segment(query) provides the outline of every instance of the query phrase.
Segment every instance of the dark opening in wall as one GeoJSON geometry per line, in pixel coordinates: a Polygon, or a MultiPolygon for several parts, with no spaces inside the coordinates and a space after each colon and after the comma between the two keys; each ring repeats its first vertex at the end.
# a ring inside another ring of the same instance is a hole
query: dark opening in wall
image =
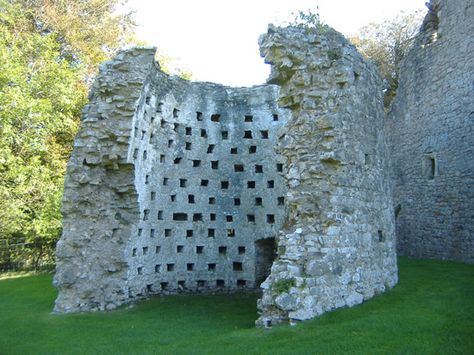
{"type": "Polygon", "coordinates": [[[166,290],[168,289],[168,282],[161,282],[160,284],[161,290],[165,291],[166,290]]]}
{"type": "Polygon", "coordinates": [[[284,197],[278,197],[277,200],[277,204],[280,206],[284,205],[284,199],[285,201],[284,197]]]}
{"type": "Polygon", "coordinates": [[[142,140],[145,138],[146,132],[145,130],[142,130],[141,139],[142,140]]]}
{"type": "Polygon", "coordinates": [[[205,287],[206,283],[206,281],[204,280],[197,280],[197,287],[205,287]]]}
{"type": "Polygon", "coordinates": [[[204,250],[204,246],[196,246],[196,254],[202,254],[204,250]]]}
{"type": "Polygon", "coordinates": [[[150,191],[150,200],[153,201],[156,199],[156,192],[152,191],[151,193],[150,191]]]}
{"type": "Polygon", "coordinates": [[[143,273],[143,267],[138,267],[137,269],[137,273],[138,275],[142,275],[143,273]]]}
{"type": "Polygon", "coordinates": [[[247,221],[250,222],[255,222],[255,215],[251,214],[248,214],[247,217],[247,221]]]}
{"type": "Polygon", "coordinates": [[[150,238],[154,238],[155,236],[155,229],[151,228],[153,229],[150,229],[150,238]]]}
{"type": "Polygon", "coordinates": [[[213,153],[215,146],[214,144],[209,144],[207,149],[207,153],[209,154],[213,153]]]}
{"type": "Polygon", "coordinates": [[[176,194],[172,194],[174,195],[170,195],[170,198],[171,202],[176,202],[176,194]]]}
{"type": "Polygon", "coordinates": [[[178,123],[174,123],[173,126],[174,128],[172,129],[176,132],[178,132],[178,130],[180,126],[180,124],[178,123]]]}
{"type": "Polygon", "coordinates": [[[201,164],[201,160],[192,160],[192,166],[195,167],[199,167],[201,164]]]}
{"type": "Polygon", "coordinates": [[[174,141],[175,140],[170,139],[169,141],[168,139],[168,148],[169,148],[173,145],[174,141]]]}
{"type": "Polygon", "coordinates": [[[150,103],[151,97],[149,96],[147,96],[145,100],[145,102],[148,106],[150,103]]]}
{"type": "Polygon", "coordinates": [[[200,185],[205,187],[208,186],[209,182],[210,181],[206,179],[202,179],[200,183],[200,185]]]}
{"type": "Polygon", "coordinates": [[[232,222],[233,220],[233,216],[231,215],[226,215],[226,222],[232,222]]]}
{"type": "Polygon", "coordinates": [[[273,121],[278,121],[279,119],[278,114],[273,114],[273,121]]]}
{"type": "Polygon", "coordinates": [[[182,159],[182,157],[178,157],[174,159],[173,163],[176,164],[180,164],[180,163],[182,159]]]}
{"type": "Polygon", "coordinates": [[[255,188],[256,184],[255,181],[248,181],[247,184],[247,188],[251,189],[255,188]]]}
{"type": "Polygon", "coordinates": [[[209,197],[208,202],[211,206],[212,205],[216,203],[216,201],[215,197],[209,197]]]}
{"type": "Polygon", "coordinates": [[[147,255],[148,253],[149,248],[147,247],[143,247],[142,249],[143,255],[147,255]]]}
{"type": "Polygon", "coordinates": [[[249,149],[249,154],[255,154],[257,151],[257,146],[250,146],[249,149]]]}
{"type": "Polygon", "coordinates": [[[149,209],[145,209],[144,211],[144,215],[143,219],[144,221],[148,220],[150,211],[149,209]]]}
{"type": "Polygon", "coordinates": [[[267,183],[267,188],[274,188],[274,180],[268,180],[267,183]]]}
{"type": "Polygon", "coordinates": [[[156,264],[154,268],[155,272],[155,273],[159,273],[160,271],[161,265],[160,264],[156,264]]]}
{"type": "Polygon", "coordinates": [[[143,234],[142,233],[143,229],[141,228],[139,228],[138,231],[138,233],[137,233],[139,237],[143,234]]]}
{"type": "Polygon", "coordinates": [[[253,116],[251,115],[246,115],[244,119],[244,122],[253,122],[253,116]]]}
{"type": "Polygon", "coordinates": [[[230,154],[238,154],[238,148],[235,147],[233,148],[230,149],[230,154]]]}
{"type": "Polygon", "coordinates": [[[167,186],[168,184],[169,179],[166,177],[163,178],[163,184],[162,182],[163,186],[167,186]]]}
{"type": "Polygon", "coordinates": [[[225,246],[219,246],[218,249],[218,253],[221,255],[226,255],[227,251],[227,247],[225,246]]]}
{"type": "Polygon", "coordinates": [[[167,271],[169,272],[174,271],[175,264],[171,263],[170,263],[168,264],[167,265],[167,271]]]}
{"type": "Polygon", "coordinates": [[[164,128],[167,122],[165,121],[167,120],[161,119],[160,122],[160,127],[163,128],[164,128]]]}
{"type": "Polygon", "coordinates": [[[161,154],[160,157],[160,163],[165,163],[165,155],[161,154]]]}
{"type": "Polygon", "coordinates": [[[238,254],[241,254],[239,255],[245,254],[246,249],[245,246],[239,246],[238,249],[238,254]]]}
{"type": "Polygon", "coordinates": [[[196,117],[197,121],[201,121],[203,120],[203,116],[202,112],[196,112],[196,117]]]}
{"type": "Polygon", "coordinates": [[[281,163],[277,163],[276,166],[276,171],[278,172],[282,172],[283,170],[283,164],[281,163]]]}
{"type": "Polygon", "coordinates": [[[172,233],[172,230],[170,229],[165,229],[164,232],[164,236],[167,237],[171,237],[172,233]]]}
{"type": "Polygon", "coordinates": [[[227,140],[228,138],[228,131],[221,131],[221,136],[223,140],[227,140]]]}
{"type": "Polygon", "coordinates": [[[235,164],[234,167],[234,172],[244,172],[244,165],[240,164],[235,164]]]}
{"type": "Polygon", "coordinates": [[[216,269],[216,263],[209,263],[208,266],[208,271],[215,271],[216,269]]]}
{"type": "Polygon", "coordinates": [[[219,165],[219,161],[211,161],[211,168],[215,170],[218,169],[219,165]]]}
{"type": "Polygon", "coordinates": [[[186,142],[185,145],[185,150],[191,150],[192,148],[192,143],[190,142],[186,142]]]}
{"type": "Polygon", "coordinates": [[[217,280],[216,281],[216,286],[219,287],[225,287],[225,280],[219,279],[217,280]]]}
{"type": "Polygon", "coordinates": [[[173,220],[178,221],[187,221],[187,214],[185,213],[173,213],[173,220]]]}
{"type": "Polygon", "coordinates": [[[177,253],[182,253],[184,250],[184,246],[182,245],[178,245],[177,248],[177,253]]]}
{"type": "Polygon", "coordinates": [[[208,237],[213,238],[215,237],[215,229],[211,228],[209,228],[208,231],[208,237]]]}
{"type": "Polygon", "coordinates": [[[132,255],[134,258],[137,254],[137,248],[133,248],[132,251],[132,255]]]}
{"type": "Polygon", "coordinates": [[[200,132],[200,136],[203,138],[207,138],[207,131],[205,129],[201,129],[200,132]]]}
{"type": "Polygon", "coordinates": [[[158,113],[162,113],[163,104],[162,102],[158,102],[157,104],[156,111],[158,113]]]}
{"type": "Polygon", "coordinates": [[[259,286],[270,274],[271,267],[276,256],[276,245],[275,238],[267,238],[255,241],[255,277],[256,285],[259,286]]]}
{"type": "Polygon", "coordinates": [[[245,287],[246,285],[246,280],[240,279],[238,279],[237,282],[237,286],[240,287],[245,287]]]}
{"type": "Polygon", "coordinates": [[[190,127],[186,127],[185,130],[185,134],[189,136],[192,135],[192,128],[190,127]]]}
{"type": "Polygon", "coordinates": [[[161,246],[156,246],[155,249],[155,254],[159,254],[161,250],[161,246]]]}
{"type": "Polygon", "coordinates": [[[240,198],[234,198],[234,204],[235,206],[239,206],[241,203],[241,202],[240,198]]]}
{"type": "Polygon", "coordinates": [[[173,118],[177,118],[179,114],[179,110],[176,108],[174,108],[173,111],[173,118]]]}
{"type": "Polygon", "coordinates": [[[235,237],[235,229],[229,228],[231,229],[227,229],[226,231],[227,237],[235,237]]]}
{"type": "Polygon", "coordinates": [[[187,184],[187,179],[179,179],[180,183],[180,187],[183,188],[185,188],[187,184]]]}
{"type": "Polygon", "coordinates": [[[178,284],[178,288],[180,289],[184,289],[185,287],[185,280],[180,280],[176,283],[178,284]]]}
{"type": "Polygon", "coordinates": [[[382,230],[378,230],[378,240],[379,242],[383,242],[385,241],[385,237],[383,232],[382,230]]]}
{"type": "Polygon", "coordinates": [[[252,131],[250,130],[246,130],[245,129],[243,138],[246,139],[252,139],[252,131]]]}
{"type": "Polygon", "coordinates": [[[150,176],[147,174],[145,177],[145,184],[149,184],[150,176]]]}
{"type": "MultiPolygon", "coordinates": [[[[193,230],[186,230],[186,238],[194,237],[193,236],[193,230]]],[[[202,219],[202,214],[201,216],[201,221],[202,219]]]]}
{"type": "Polygon", "coordinates": [[[229,187],[229,181],[221,181],[221,189],[228,189],[229,187]]]}
{"type": "Polygon", "coordinates": [[[188,195],[188,203],[193,204],[195,203],[195,196],[191,194],[192,195],[188,195]]]}
{"type": "Polygon", "coordinates": [[[370,165],[371,161],[370,160],[370,155],[368,154],[364,154],[364,164],[366,165],[370,165]]]}
{"type": "Polygon", "coordinates": [[[220,122],[220,119],[221,115],[219,114],[212,114],[211,117],[211,121],[214,122],[220,122]]]}
{"type": "Polygon", "coordinates": [[[255,205],[258,206],[262,206],[263,204],[263,199],[260,197],[256,197],[255,200],[255,205]]]}
{"type": "MultiPolygon", "coordinates": [[[[133,158],[136,159],[137,159],[139,150],[138,149],[134,149],[133,158]]],[[[86,159],[84,159],[84,160],[87,164],[86,159]]]]}
{"type": "Polygon", "coordinates": [[[260,132],[262,140],[263,139],[268,139],[269,137],[268,130],[261,130],[260,132]]]}
{"type": "Polygon", "coordinates": [[[193,216],[193,221],[202,221],[203,219],[203,217],[202,213],[194,213],[193,216]]]}
{"type": "Polygon", "coordinates": [[[434,179],[436,172],[436,162],[434,157],[431,157],[429,160],[429,177],[430,179],[434,179]]]}
{"type": "Polygon", "coordinates": [[[233,262],[233,271],[243,271],[243,266],[242,262],[233,262]]]}
{"type": "Polygon", "coordinates": [[[261,165],[255,165],[255,173],[263,173],[263,166],[261,165]]]}
{"type": "Polygon", "coordinates": [[[266,217],[267,223],[273,224],[274,222],[275,224],[275,216],[272,214],[267,214],[266,217]]]}

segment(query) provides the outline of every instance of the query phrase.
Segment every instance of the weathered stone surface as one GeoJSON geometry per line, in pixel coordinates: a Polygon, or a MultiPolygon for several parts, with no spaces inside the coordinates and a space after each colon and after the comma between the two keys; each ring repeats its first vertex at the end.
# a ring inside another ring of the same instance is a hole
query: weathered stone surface
{"type": "Polygon", "coordinates": [[[272,64],[271,82],[281,86],[279,104],[292,110],[292,116],[279,140],[277,150],[285,159],[286,170],[288,215],[286,223],[278,238],[279,255],[263,288],[264,294],[258,304],[261,315],[256,325],[274,324],[286,320],[305,320],[335,308],[356,305],[397,283],[394,222],[389,180],[389,157],[382,102],[382,85],[375,67],[364,60],[342,36],[332,29],[282,28],[270,26],[268,32],[260,41],[262,55],[272,64]]]}
{"type": "Polygon", "coordinates": [[[474,262],[474,61],[474,5],[472,1],[464,0],[444,1],[432,0],[430,6],[432,10],[425,19],[421,32],[401,68],[399,88],[389,116],[389,127],[391,134],[391,151],[394,169],[394,201],[396,205],[398,252],[403,255],[474,262]]]}

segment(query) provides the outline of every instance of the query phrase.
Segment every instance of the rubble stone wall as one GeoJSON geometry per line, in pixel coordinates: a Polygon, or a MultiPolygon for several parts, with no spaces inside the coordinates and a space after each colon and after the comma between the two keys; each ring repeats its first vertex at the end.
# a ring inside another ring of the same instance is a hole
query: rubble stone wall
{"type": "Polygon", "coordinates": [[[278,258],[273,264],[270,275],[262,285],[263,295],[258,304],[261,315],[256,324],[266,326],[288,320],[293,321],[309,319],[331,309],[358,304],[395,285],[397,281],[394,220],[389,178],[389,156],[382,101],[382,84],[375,66],[363,59],[352,45],[340,34],[329,28],[312,28],[300,27],[280,28],[271,26],[260,41],[262,56],[273,66],[270,81],[281,86],[279,105],[292,109],[292,116],[276,148],[285,160],[285,177],[288,188],[287,199],[288,219],[278,238],[278,258]]]}
{"type": "Polygon", "coordinates": [[[389,129],[391,133],[391,152],[394,169],[394,201],[396,208],[396,224],[399,254],[403,255],[474,262],[474,82],[474,4],[467,0],[440,1],[433,0],[421,31],[413,47],[407,56],[401,68],[400,83],[389,117],[389,129]]]}

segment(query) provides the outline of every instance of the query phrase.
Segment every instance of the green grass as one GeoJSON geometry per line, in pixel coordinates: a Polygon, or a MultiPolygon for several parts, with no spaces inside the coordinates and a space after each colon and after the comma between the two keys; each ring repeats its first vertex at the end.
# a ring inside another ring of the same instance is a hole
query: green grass
{"type": "Polygon", "coordinates": [[[400,258],[400,283],[392,290],[354,308],[340,309],[294,327],[282,326],[267,330],[254,328],[254,321],[257,317],[255,304],[258,297],[254,294],[159,297],[130,308],[124,308],[108,313],[80,314],[59,316],[50,314],[56,293],[51,284],[51,274],[0,280],[0,354],[231,354],[305,354],[326,353],[391,354],[474,354],[474,266],[458,263],[400,258]]]}

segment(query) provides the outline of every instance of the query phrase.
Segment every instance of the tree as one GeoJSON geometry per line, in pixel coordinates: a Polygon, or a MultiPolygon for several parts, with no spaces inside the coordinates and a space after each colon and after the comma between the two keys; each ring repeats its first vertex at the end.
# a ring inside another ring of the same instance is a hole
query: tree
{"type": "Polygon", "coordinates": [[[364,56],[374,61],[378,68],[381,76],[384,81],[385,91],[384,104],[387,109],[396,94],[398,83],[398,77],[400,65],[403,59],[407,53],[417,33],[423,18],[421,10],[413,13],[402,12],[395,17],[384,21],[380,23],[372,23],[362,28],[358,34],[349,38],[351,41],[364,56]]]}
{"type": "Polygon", "coordinates": [[[124,15],[116,15],[112,10],[117,1],[93,0],[0,0],[0,268],[32,266],[36,268],[43,263],[52,262],[55,244],[61,233],[61,222],[60,207],[65,169],[72,147],[72,142],[78,128],[80,112],[86,101],[89,80],[98,63],[107,58],[121,45],[131,38],[128,17],[124,15]],[[115,25],[121,23],[125,25],[116,29],[115,25]]]}

